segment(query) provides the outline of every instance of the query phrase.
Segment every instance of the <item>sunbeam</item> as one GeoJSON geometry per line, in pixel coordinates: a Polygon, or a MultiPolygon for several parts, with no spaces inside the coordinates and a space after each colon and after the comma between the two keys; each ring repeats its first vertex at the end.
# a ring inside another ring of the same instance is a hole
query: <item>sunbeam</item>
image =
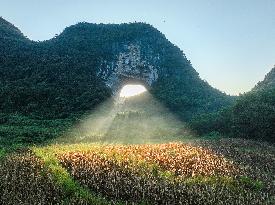
{"type": "Polygon", "coordinates": [[[166,108],[159,103],[150,93],[146,91],[145,87],[141,85],[125,85],[119,93],[98,107],[91,113],[85,117],[73,128],[68,131],[64,136],[59,139],[59,142],[73,143],[84,142],[109,143],[130,144],[153,143],[159,143],[182,140],[185,136],[190,136],[191,134],[184,122],[181,121],[176,117],[166,108]]]}

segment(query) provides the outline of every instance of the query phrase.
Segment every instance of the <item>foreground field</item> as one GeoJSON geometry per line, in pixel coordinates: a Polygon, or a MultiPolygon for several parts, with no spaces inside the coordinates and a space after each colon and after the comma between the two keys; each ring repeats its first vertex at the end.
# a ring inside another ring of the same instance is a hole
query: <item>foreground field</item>
{"type": "Polygon", "coordinates": [[[141,204],[275,204],[275,147],[266,144],[237,139],[222,139],[220,140],[203,140],[186,143],[148,144],[140,145],[111,145],[89,144],[59,145],[51,145],[44,147],[32,147],[28,149],[22,149],[3,158],[0,167],[0,200],[2,204],[141,204]]]}

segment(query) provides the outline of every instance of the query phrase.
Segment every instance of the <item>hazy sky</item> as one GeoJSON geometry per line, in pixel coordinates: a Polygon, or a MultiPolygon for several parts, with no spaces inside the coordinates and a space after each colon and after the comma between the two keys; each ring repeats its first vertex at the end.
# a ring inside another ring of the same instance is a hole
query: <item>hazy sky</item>
{"type": "Polygon", "coordinates": [[[134,1],[129,0],[18,0],[0,0],[0,16],[13,23],[28,37],[33,40],[43,40],[52,38],[55,34],[59,34],[65,27],[83,21],[95,23],[145,22],[149,23],[161,31],[173,43],[180,47],[192,63],[194,68],[200,73],[201,78],[206,80],[213,86],[229,94],[236,94],[248,91],[259,81],[263,79],[265,75],[275,64],[275,0],[138,0],[134,1]]]}

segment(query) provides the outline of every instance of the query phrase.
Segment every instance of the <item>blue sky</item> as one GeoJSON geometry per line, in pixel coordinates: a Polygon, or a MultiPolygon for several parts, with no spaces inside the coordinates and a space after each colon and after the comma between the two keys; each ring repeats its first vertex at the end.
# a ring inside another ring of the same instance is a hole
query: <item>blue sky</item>
{"type": "Polygon", "coordinates": [[[236,94],[248,91],[259,81],[263,79],[265,75],[275,64],[275,0],[139,0],[135,1],[125,0],[36,0],[0,0],[0,16],[11,22],[16,26],[28,37],[33,40],[43,40],[52,38],[55,34],[59,34],[67,26],[83,21],[96,23],[148,22],[165,34],[168,39],[182,49],[195,68],[200,74],[201,78],[206,80],[213,86],[229,94],[236,94]]]}

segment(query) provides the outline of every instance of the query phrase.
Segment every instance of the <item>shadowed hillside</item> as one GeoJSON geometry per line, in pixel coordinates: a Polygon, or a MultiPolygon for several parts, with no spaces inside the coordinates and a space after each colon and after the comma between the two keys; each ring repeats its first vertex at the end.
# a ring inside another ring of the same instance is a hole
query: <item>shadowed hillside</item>
{"type": "Polygon", "coordinates": [[[68,27],[59,35],[48,41],[38,42],[31,41],[24,37],[16,27],[1,18],[0,23],[0,87],[0,111],[7,113],[19,113],[44,119],[65,118],[73,114],[88,111],[111,96],[120,87],[127,81],[138,80],[149,88],[155,97],[180,115],[183,119],[187,120],[198,114],[216,111],[232,103],[233,99],[202,81],[197,73],[180,49],[167,40],[164,35],[150,25],[143,23],[119,24],[99,24],[81,23],[68,27]]]}
{"type": "Polygon", "coordinates": [[[269,73],[267,73],[263,81],[261,81],[255,86],[254,90],[267,89],[274,89],[275,87],[275,66],[274,66],[269,73]]]}
{"type": "Polygon", "coordinates": [[[202,115],[197,117],[190,123],[191,127],[195,130],[200,134],[204,134],[212,132],[218,132],[224,135],[232,137],[238,137],[270,141],[274,143],[275,141],[275,81],[275,77],[274,73],[275,69],[273,68],[266,76],[263,81],[259,82],[251,91],[243,94],[237,99],[236,103],[229,107],[221,110],[215,113],[202,115]]]}

